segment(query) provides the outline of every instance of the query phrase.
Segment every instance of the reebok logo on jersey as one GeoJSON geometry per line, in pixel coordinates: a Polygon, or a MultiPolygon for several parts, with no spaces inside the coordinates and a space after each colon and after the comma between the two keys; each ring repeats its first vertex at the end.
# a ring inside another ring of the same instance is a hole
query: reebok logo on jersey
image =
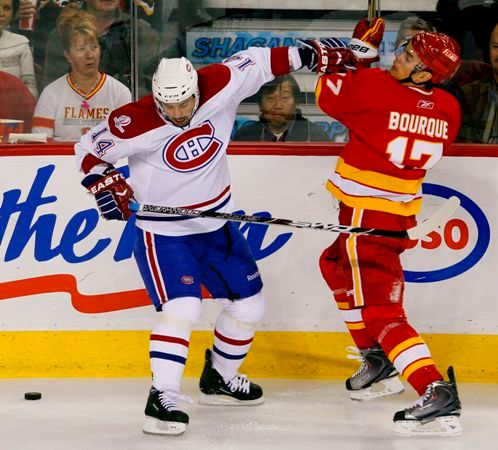
{"type": "Polygon", "coordinates": [[[428,109],[432,110],[433,109],[435,105],[434,102],[426,100],[419,100],[417,107],[423,109],[428,109]]]}
{"type": "Polygon", "coordinates": [[[251,281],[259,277],[260,277],[260,273],[259,270],[257,271],[253,274],[249,275],[247,275],[247,280],[250,281],[251,281]]]}
{"type": "Polygon", "coordinates": [[[122,133],[124,133],[125,132],[124,127],[128,126],[131,122],[131,118],[130,117],[125,115],[120,115],[122,116],[116,117],[114,119],[114,124],[117,129],[122,133]]]}

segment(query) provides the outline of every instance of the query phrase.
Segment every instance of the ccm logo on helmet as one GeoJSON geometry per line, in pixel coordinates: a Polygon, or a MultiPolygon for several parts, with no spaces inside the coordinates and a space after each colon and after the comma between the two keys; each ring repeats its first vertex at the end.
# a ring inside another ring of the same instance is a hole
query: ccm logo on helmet
{"type": "Polygon", "coordinates": [[[165,146],[163,150],[163,159],[168,166],[175,171],[184,172],[188,172],[197,170],[205,166],[215,157],[222,146],[222,142],[214,137],[214,128],[211,123],[207,121],[196,127],[192,128],[170,140],[165,146]]]}

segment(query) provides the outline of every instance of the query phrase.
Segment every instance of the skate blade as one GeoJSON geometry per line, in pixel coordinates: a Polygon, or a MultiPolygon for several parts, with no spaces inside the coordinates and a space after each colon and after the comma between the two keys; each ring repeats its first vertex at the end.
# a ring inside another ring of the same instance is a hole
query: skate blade
{"type": "Polygon", "coordinates": [[[146,416],[144,425],[142,430],[144,434],[165,435],[182,435],[186,430],[188,424],[180,422],[162,421],[151,417],[146,416]]]}
{"type": "Polygon", "coordinates": [[[388,397],[401,394],[404,390],[404,387],[397,375],[374,384],[368,388],[355,391],[350,391],[350,399],[357,401],[367,401],[372,400],[377,398],[388,397]]]}
{"type": "Polygon", "coordinates": [[[448,437],[462,435],[463,430],[458,416],[443,416],[426,423],[422,423],[418,421],[410,420],[395,422],[394,429],[394,434],[401,437],[428,436],[439,436],[448,437]]]}
{"type": "Polygon", "coordinates": [[[235,398],[225,395],[220,395],[212,394],[210,395],[201,393],[199,399],[199,404],[203,405],[212,406],[255,406],[264,403],[265,399],[262,397],[252,400],[239,400],[235,398]]]}

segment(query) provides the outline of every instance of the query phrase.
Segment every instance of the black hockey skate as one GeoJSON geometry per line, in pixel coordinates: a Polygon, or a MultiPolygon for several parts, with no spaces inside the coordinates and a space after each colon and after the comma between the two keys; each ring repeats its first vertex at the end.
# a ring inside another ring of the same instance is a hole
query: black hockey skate
{"type": "Polygon", "coordinates": [[[184,412],[179,410],[174,399],[176,394],[169,391],[163,392],[159,391],[152,387],[150,391],[145,410],[146,419],[143,428],[143,432],[147,434],[158,434],[175,435],[184,433],[189,422],[189,416],[184,412]]]}
{"type": "Polygon", "coordinates": [[[252,382],[244,375],[238,374],[227,383],[223,378],[212,366],[211,359],[211,350],[207,349],[205,353],[205,365],[201,376],[199,385],[201,392],[199,403],[206,405],[257,405],[264,402],[263,392],[260,386],[252,382]]]}
{"type": "Polygon", "coordinates": [[[381,347],[378,346],[367,349],[361,350],[359,358],[363,363],[353,376],[346,380],[346,387],[350,394],[350,399],[355,400],[364,401],[382,397],[386,397],[399,394],[404,391],[404,387],[398,377],[398,372],[391,363],[384,352],[381,347]]]}
{"type": "Polygon", "coordinates": [[[459,418],[461,411],[461,405],[458,394],[454,370],[451,366],[448,369],[449,381],[434,381],[428,385],[424,394],[413,406],[402,411],[397,411],[393,418],[394,424],[394,433],[399,436],[456,436],[462,434],[462,427],[459,418]]]}

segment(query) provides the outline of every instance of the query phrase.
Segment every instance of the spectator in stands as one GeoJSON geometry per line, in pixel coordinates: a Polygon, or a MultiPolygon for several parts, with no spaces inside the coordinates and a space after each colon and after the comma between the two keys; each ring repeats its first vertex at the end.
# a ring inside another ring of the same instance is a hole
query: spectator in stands
{"type": "Polygon", "coordinates": [[[432,26],[428,22],[421,18],[417,16],[410,16],[404,19],[398,29],[395,46],[396,49],[399,48],[401,41],[407,36],[412,36],[421,31],[434,31],[432,26]]]}
{"type": "Polygon", "coordinates": [[[261,114],[258,122],[251,122],[241,127],[234,136],[234,140],[245,141],[330,141],[329,137],[323,129],[317,125],[304,118],[297,107],[301,92],[295,79],[292,75],[278,76],[272,81],[263,85],[258,94],[259,106],[261,114]]]}
{"type": "Polygon", "coordinates": [[[19,9],[16,16],[17,20],[11,25],[11,31],[22,35],[29,39],[33,55],[35,66],[35,74],[37,77],[38,87],[42,87],[43,77],[42,68],[45,61],[45,51],[47,43],[47,36],[56,26],[56,20],[60,12],[62,7],[71,2],[76,2],[79,0],[43,0],[33,3],[33,0],[19,0],[19,9]],[[22,22],[28,19],[34,15],[34,21],[33,26],[29,29],[24,28],[22,22]]]}
{"type": "MultiPolygon", "coordinates": [[[[117,79],[130,88],[131,84],[132,65],[130,16],[120,11],[120,0],[86,0],[83,5],[87,12],[95,17],[101,46],[100,70],[117,79]]],[[[159,34],[145,22],[140,20],[137,25],[139,80],[139,95],[143,95],[150,90],[150,77],[157,64],[162,47],[159,34]]],[[[63,48],[60,35],[56,29],[49,34],[45,59],[45,74],[44,81],[45,85],[67,72],[68,64],[63,55],[63,48]]]]}
{"type": "Polygon", "coordinates": [[[498,116],[497,112],[498,98],[498,20],[489,39],[489,54],[492,69],[489,74],[478,80],[463,86],[462,89],[464,95],[464,99],[462,103],[462,125],[460,129],[459,136],[459,141],[470,142],[496,144],[498,143],[498,116]]]}
{"type": "Polygon", "coordinates": [[[31,132],[31,120],[35,106],[35,100],[25,84],[18,78],[4,71],[0,71],[0,119],[9,119],[24,120],[23,132],[31,132]]]}
{"type": "Polygon", "coordinates": [[[33,57],[29,45],[28,39],[18,34],[10,32],[5,29],[10,23],[19,8],[19,0],[0,0],[0,70],[11,74],[21,79],[34,97],[37,98],[38,94],[36,87],[36,83],[33,62],[33,57]]]}
{"type": "Polygon", "coordinates": [[[119,81],[99,70],[100,50],[97,24],[94,16],[85,11],[79,10],[77,5],[67,5],[61,13],[57,21],[57,27],[65,49],[64,54],[71,68],[68,74],[62,76],[50,84],[44,89],[36,106],[33,122],[33,132],[39,133],[44,132],[55,141],[76,141],[91,128],[104,120],[111,111],[131,101],[131,94],[128,88],[119,81]]]}

